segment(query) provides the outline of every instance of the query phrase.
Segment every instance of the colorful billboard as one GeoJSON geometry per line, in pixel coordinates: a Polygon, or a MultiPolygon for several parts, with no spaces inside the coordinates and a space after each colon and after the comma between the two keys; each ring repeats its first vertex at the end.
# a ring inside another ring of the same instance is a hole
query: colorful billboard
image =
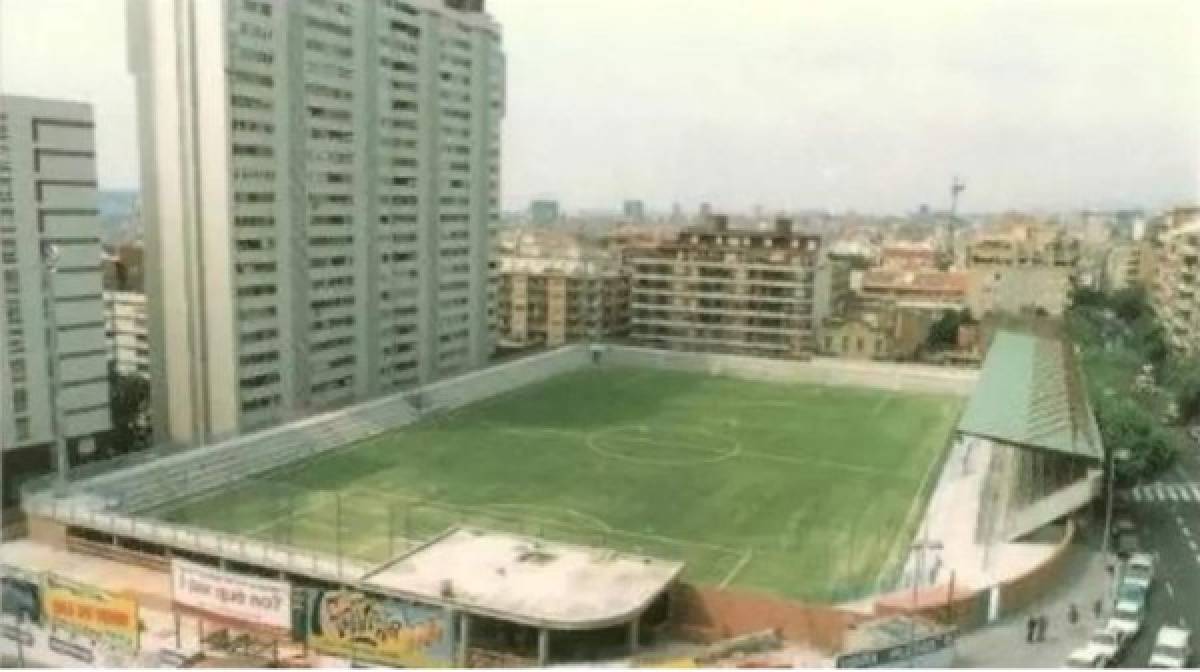
{"type": "Polygon", "coordinates": [[[287,631],[291,629],[291,586],[285,581],[235,574],[207,566],[175,558],[171,564],[173,598],[178,605],[242,623],[269,627],[287,631]]]}
{"type": "Polygon", "coordinates": [[[140,628],[137,602],[132,598],[114,595],[93,587],[65,580],[52,574],[46,574],[43,595],[46,623],[53,630],[59,628],[97,640],[116,650],[134,653],[138,650],[140,628]]]}
{"type": "Polygon", "coordinates": [[[449,612],[441,608],[376,597],[350,591],[310,591],[307,624],[309,644],[320,652],[356,661],[399,667],[444,667],[453,665],[454,639],[449,612]]]}

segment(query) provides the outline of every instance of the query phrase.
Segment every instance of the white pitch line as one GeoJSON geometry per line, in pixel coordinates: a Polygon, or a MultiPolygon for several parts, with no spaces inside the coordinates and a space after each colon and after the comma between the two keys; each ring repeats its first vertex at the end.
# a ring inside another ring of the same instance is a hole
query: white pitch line
{"type": "Polygon", "coordinates": [[[753,549],[747,549],[738,562],[724,578],[719,585],[720,588],[726,588],[729,584],[751,559],[753,555],[753,549]]]}

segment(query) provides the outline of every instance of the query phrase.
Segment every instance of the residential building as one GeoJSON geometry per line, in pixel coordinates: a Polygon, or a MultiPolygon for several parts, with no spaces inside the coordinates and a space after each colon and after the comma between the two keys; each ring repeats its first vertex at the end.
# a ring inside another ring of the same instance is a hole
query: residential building
{"type": "Polygon", "coordinates": [[[137,375],[148,379],[150,375],[149,334],[144,286],[143,249],[140,244],[126,244],[118,247],[103,259],[103,276],[106,344],[110,369],[124,375],[137,375]]]}
{"type": "Polygon", "coordinates": [[[0,295],[5,303],[0,314],[0,446],[7,464],[9,452],[38,451],[48,454],[61,436],[71,452],[91,453],[95,435],[110,428],[109,388],[107,375],[101,273],[101,247],[96,207],[97,192],[92,108],[88,104],[4,95],[0,99],[0,295]]]}
{"type": "Polygon", "coordinates": [[[573,341],[625,336],[629,330],[630,283],[628,274],[623,271],[618,251],[603,247],[578,235],[544,230],[511,232],[500,244],[500,274],[499,311],[501,343],[514,346],[537,344],[554,346],[573,341]]]}
{"type": "Polygon", "coordinates": [[[1175,349],[1192,354],[1200,354],[1200,207],[1177,208],[1163,215],[1157,227],[1155,277],[1151,290],[1153,305],[1170,343],[1175,349]]]}
{"type": "Polygon", "coordinates": [[[725,215],[712,215],[707,226],[685,229],[672,241],[634,251],[629,257],[633,270],[633,341],[649,346],[668,349],[806,359],[816,351],[815,334],[818,325],[848,293],[848,271],[845,266],[827,259],[820,236],[793,230],[792,220],[779,217],[770,231],[730,229],[725,215]]]}
{"type": "Polygon", "coordinates": [[[104,294],[105,318],[105,333],[109,362],[113,370],[122,375],[135,375],[149,379],[150,373],[149,335],[145,294],[141,292],[106,290],[104,294]]]}
{"type": "Polygon", "coordinates": [[[155,434],[177,444],[205,442],[469,371],[486,363],[493,349],[495,268],[488,264],[498,215],[500,124],[504,111],[504,62],[500,28],[476,0],[307,0],[298,3],[257,0],[129,0],[130,66],[137,84],[146,239],[152,394],[155,434]]]}
{"type": "Polygon", "coordinates": [[[937,261],[937,251],[934,245],[929,241],[919,242],[893,241],[883,245],[880,255],[880,266],[885,269],[894,270],[908,270],[935,269],[937,261]]]}
{"type": "Polygon", "coordinates": [[[946,310],[961,310],[966,304],[970,274],[960,271],[870,269],[863,273],[860,292],[865,298],[890,300],[905,308],[919,309],[938,314],[946,310]]]}
{"type": "Polygon", "coordinates": [[[1104,288],[1109,291],[1117,291],[1131,287],[1148,285],[1145,271],[1152,266],[1148,258],[1152,253],[1151,248],[1143,241],[1123,241],[1112,244],[1105,257],[1104,278],[1104,288]]]}
{"type": "Polygon", "coordinates": [[[970,274],[966,304],[977,317],[995,312],[1014,313],[1043,313],[1054,316],[1062,315],[1068,304],[1070,290],[1080,255],[1079,241],[1066,235],[1063,231],[1043,226],[1027,218],[1013,218],[1004,229],[980,235],[967,245],[967,269],[970,274]]]}

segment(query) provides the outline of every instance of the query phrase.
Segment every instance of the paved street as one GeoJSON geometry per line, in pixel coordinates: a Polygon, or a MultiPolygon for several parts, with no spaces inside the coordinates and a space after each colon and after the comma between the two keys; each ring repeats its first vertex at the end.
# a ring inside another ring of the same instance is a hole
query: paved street
{"type": "MultiPolygon", "coordinates": [[[[1142,544],[1158,554],[1157,582],[1150,598],[1149,610],[1143,631],[1121,664],[1126,667],[1143,667],[1147,664],[1156,633],[1162,624],[1184,624],[1193,630],[1192,646],[1196,649],[1200,612],[1200,499],[1182,497],[1184,493],[1190,493],[1191,485],[1200,483],[1200,450],[1193,444],[1176,465],[1153,484],[1145,485],[1131,492],[1133,521],[1139,527],[1142,544]],[[1179,497],[1137,497],[1136,493],[1177,493],[1179,497]]],[[[1197,659],[1193,657],[1192,664],[1197,664],[1197,659]]]]}
{"type": "Polygon", "coordinates": [[[1063,574],[1063,580],[1045,594],[1042,600],[1023,611],[994,624],[966,634],[957,642],[955,665],[966,667],[1056,668],[1062,665],[1071,651],[1083,644],[1093,629],[1107,621],[1108,611],[1097,617],[1092,610],[1094,603],[1109,593],[1110,579],[1099,551],[1102,520],[1092,519],[1080,533],[1063,574]],[[1025,642],[1026,625],[1029,616],[1045,615],[1049,622],[1044,642],[1030,643],[1025,642]],[[1073,604],[1078,608],[1080,620],[1072,625],[1067,623],[1068,606],[1073,604]]]}

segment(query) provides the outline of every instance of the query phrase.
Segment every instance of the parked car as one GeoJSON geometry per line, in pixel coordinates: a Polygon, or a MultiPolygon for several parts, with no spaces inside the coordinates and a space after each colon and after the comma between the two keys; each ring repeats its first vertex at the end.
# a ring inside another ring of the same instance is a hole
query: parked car
{"type": "Polygon", "coordinates": [[[1113,615],[1108,622],[1107,627],[1123,633],[1126,639],[1132,640],[1139,634],[1142,624],[1144,613],[1144,601],[1138,601],[1126,599],[1119,599],[1115,607],[1113,615]]]}
{"type": "Polygon", "coordinates": [[[1154,647],[1152,650],[1148,666],[1152,668],[1165,668],[1180,669],[1188,667],[1192,652],[1190,648],[1190,631],[1184,628],[1168,626],[1163,626],[1159,630],[1154,647]]]}
{"type": "Polygon", "coordinates": [[[1086,645],[1072,652],[1066,663],[1066,667],[1073,668],[1092,668],[1107,667],[1115,663],[1121,655],[1127,640],[1123,632],[1107,627],[1095,629],[1086,645]]]}
{"type": "Polygon", "coordinates": [[[1142,583],[1136,582],[1122,581],[1118,587],[1114,605],[1123,602],[1136,604],[1143,608],[1145,608],[1149,590],[1147,585],[1142,583]]]}
{"type": "Polygon", "coordinates": [[[1139,552],[1141,546],[1138,537],[1133,533],[1125,533],[1118,536],[1116,542],[1116,553],[1119,558],[1123,559],[1127,559],[1135,553],[1139,552]]]}
{"type": "Polygon", "coordinates": [[[1155,559],[1150,553],[1138,552],[1131,555],[1125,566],[1125,570],[1121,582],[1144,586],[1148,591],[1153,581],[1155,572],[1155,559]]]}
{"type": "Polygon", "coordinates": [[[1111,532],[1115,539],[1124,534],[1135,534],[1136,530],[1135,526],[1131,518],[1126,515],[1117,515],[1113,521],[1111,532]]]}

